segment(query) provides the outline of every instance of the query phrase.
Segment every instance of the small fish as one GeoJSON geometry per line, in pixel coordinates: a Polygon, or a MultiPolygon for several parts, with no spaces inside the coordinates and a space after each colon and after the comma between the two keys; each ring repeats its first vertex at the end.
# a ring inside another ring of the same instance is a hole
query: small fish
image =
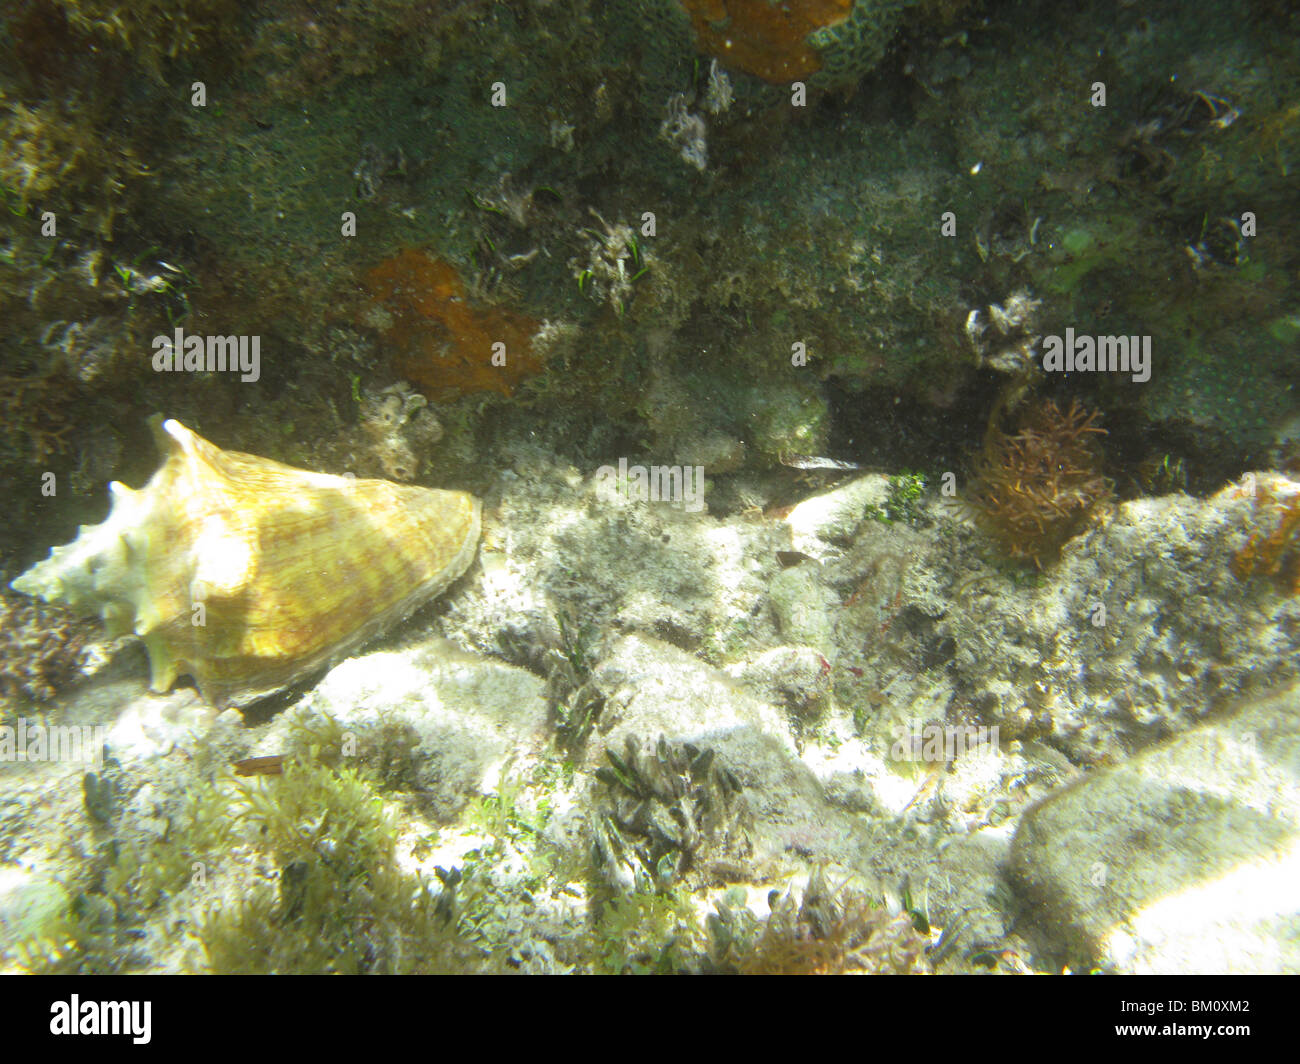
{"type": "Polygon", "coordinates": [[[266,775],[282,775],[286,755],[272,755],[267,756],[246,758],[233,763],[235,774],[239,776],[266,775]]]}
{"type": "Polygon", "coordinates": [[[779,459],[780,463],[791,468],[810,470],[820,469],[833,470],[859,470],[863,468],[860,464],[823,457],[800,455],[788,456],[782,455],[779,459]]]}
{"type": "Polygon", "coordinates": [[[932,797],[942,790],[947,766],[941,763],[927,769],[926,777],[918,789],[899,815],[905,814],[919,803],[932,797]]]}

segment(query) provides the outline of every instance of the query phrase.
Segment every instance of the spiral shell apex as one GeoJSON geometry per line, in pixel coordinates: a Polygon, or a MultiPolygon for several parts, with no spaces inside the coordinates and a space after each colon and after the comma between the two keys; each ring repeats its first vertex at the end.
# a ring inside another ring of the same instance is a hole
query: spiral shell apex
{"type": "Polygon", "coordinates": [[[111,483],[111,511],[103,524],[81,527],[78,537],[11,582],[13,589],[101,616],[112,634],[134,633],[143,639],[149,656],[153,691],[165,691],[182,675],[192,676],[204,697],[219,708],[251,702],[340,659],[445,590],[474,561],[480,532],[480,502],[470,494],[316,473],[215,446],[172,419],[161,425],[166,461],[142,490],[111,483]]]}

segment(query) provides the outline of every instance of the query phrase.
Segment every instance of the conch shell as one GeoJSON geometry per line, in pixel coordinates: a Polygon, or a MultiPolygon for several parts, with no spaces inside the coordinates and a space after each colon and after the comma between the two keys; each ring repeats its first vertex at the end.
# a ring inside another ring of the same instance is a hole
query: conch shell
{"type": "Polygon", "coordinates": [[[314,473],[239,452],[221,450],[172,419],[161,424],[166,461],[143,489],[135,491],[117,482],[110,484],[111,511],[102,525],[81,527],[79,537],[11,582],[13,589],[101,616],[112,634],[134,633],[143,639],[150,659],[152,690],[162,692],[183,674],[192,676],[204,697],[219,708],[251,702],[341,658],[446,589],[474,561],[480,532],[480,502],[470,494],[314,473]]]}

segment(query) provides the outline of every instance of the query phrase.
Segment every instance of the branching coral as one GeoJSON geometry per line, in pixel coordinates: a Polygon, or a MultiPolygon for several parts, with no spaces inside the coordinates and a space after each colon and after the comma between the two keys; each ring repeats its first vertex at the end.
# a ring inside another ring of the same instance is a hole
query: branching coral
{"type": "Polygon", "coordinates": [[[1039,568],[1055,559],[1066,541],[1082,531],[1099,506],[1110,497],[1110,485],[1101,472],[1101,463],[1094,437],[1105,432],[1095,424],[1097,413],[1086,411],[1076,399],[1066,412],[1050,399],[1031,407],[1015,436],[1004,432],[993,417],[982,454],[975,461],[975,478],[968,497],[979,523],[1010,559],[1033,562],[1039,568]]]}

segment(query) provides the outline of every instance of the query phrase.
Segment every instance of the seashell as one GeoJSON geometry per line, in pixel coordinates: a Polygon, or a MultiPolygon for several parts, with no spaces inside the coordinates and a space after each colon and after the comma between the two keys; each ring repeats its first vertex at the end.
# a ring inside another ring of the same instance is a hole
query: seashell
{"type": "Polygon", "coordinates": [[[219,708],[249,703],[341,658],[445,590],[474,561],[480,532],[480,501],[469,494],[315,473],[215,446],[172,419],[160,426],[166,461],[142,490],[111,483],[111,512],[101,525],[81,527],[79,536],[11,582],[13,589],[101,616],[112,635],[132,632],[143,639],[149,656],[153,691],[166,691],[180,675],[191,675],[205,698],[219,708]]]}

